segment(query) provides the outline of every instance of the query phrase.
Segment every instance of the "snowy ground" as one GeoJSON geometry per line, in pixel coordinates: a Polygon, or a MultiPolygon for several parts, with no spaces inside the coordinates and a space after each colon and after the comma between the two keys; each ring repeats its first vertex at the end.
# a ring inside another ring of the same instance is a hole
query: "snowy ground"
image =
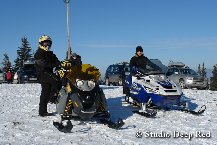
{"type": "MultiPolygon", "coordinates": [[[[10,144],[11,145],[25,145],[36,144],[34,145],[43,144],[49,145],[58,144],[64,145],[73,144],[80,144],[89,145],[102,144],[115,145],[128,144],[132,145],[137,144],[184,144],[184,145],[189,144],[201,145],[207,144],[212,145],[217,144],[217,110],[216,112],[217,104],[217,92],[215,92],[204,90],[183,90],[184,94],[191,103],[191,107],[195,108],[204,104],[208,107],[202,116],[196,116],[182,112],[176,111],[158,111],[157,118],[145,118],[131,112],[136,109],[128,105],[123,101],[122,87],[113,87],[101,86],[103,89],[106,96],[111,114],[113,120],[118,120],[118,118],[122,118],[126,124],[119,130],[113,130],[104,125],[93,122],[88,122],[84,125],[80,125],[78,121],[71,121],[75,125],[71,134],[64,134],[53,127],[52,122],[55,118],[55,116],[45,117],[43,118],[38,116],[38,105],[41,88],[39,84],[0,84],[0,145],[10,144]],[[135,137],[137,131],[143,132],[143,136],[140,138],[135,137]],[[174,137],[174,135],[178,135],[182,134],[182,137],[174,137]],[[200,133],[204,133],[204,137],[202,137],[200,133]],[[196,136],[197,132],[200,136],[196,136]],[[162,135],[165,137],[158,137],[162,135]]],[[[49,105],[49,111],[55,112],[55,105],[49,105]]]]}

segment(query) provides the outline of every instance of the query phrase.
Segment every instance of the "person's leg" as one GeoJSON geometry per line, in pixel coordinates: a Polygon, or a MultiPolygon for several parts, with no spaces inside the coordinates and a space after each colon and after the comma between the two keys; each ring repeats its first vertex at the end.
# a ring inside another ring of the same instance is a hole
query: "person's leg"
{"type": "Polygon", "coordinates": [[[50,99],[49,97],[51,103],[56,103],[58,96],[58,94],[61,88],[62,84],[61,80],[55,79],[50,79],[51,88],[50,91],[50,96],[49,94],[50,99]]]}
{"type": "Polygon", "coordinates": [[[47,105],[49,101],[49,98],[51,87],[49,83],[42,83],[41,86],[42,87],[40,99],[39,106],[39,114],[40,116],[44,116],[48,113],[47,110],[47,105]]]}

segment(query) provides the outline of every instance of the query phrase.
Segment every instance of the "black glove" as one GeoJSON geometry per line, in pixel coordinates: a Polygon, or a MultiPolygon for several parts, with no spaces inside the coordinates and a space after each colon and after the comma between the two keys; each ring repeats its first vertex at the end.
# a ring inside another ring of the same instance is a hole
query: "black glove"
{"type": "Polygon", "coordinates": [[[69,69],[71,69],[69,68],[73,65],[72,64],[69,60],[65,60],[61,62],[61,67],[68,70],[69,69]]]}

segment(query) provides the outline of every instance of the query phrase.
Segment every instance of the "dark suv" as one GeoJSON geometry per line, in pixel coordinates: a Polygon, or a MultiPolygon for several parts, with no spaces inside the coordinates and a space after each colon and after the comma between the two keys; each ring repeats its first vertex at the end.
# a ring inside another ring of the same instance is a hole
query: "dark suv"
{"type": "Polygon", "coordinates": [[[107,68],[105,75],[105,85],[110,85],[110,84],[122,86],[126,76],[130,74],[130,70],[129,63],[125,62],[121,62],[123,63],[119,63],[111,65],[107,68]]]}
{"type": "MultiPolygon", "coordinates": [[[[38,82],[37,75],[36,71],[35,64],[34,60],[32,60],[24,62],[24,66],[18,70],[16,74],[17,76],[17,83],[36,83],[38,82]]],[[[14,81],[15,83],[15,80],[14,81]]]]}

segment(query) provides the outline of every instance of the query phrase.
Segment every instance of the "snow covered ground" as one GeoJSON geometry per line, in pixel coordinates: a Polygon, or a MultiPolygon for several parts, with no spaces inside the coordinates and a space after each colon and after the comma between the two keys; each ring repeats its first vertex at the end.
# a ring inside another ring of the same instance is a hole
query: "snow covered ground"
{"type": "MultiPolygon", "coordinates": [[[[56,144],[66,145],[73,144],[92,145],[99,144],[118,145],[125,144],[129,145],[140,144],[159,144],[163,145],[168,144],[190,144],[201,145],[207,144],[212,145],[217,144],[217,92],[202,90],[183,90],[185,97],[191,102],[191,106],[193,109],[204,104],[208,107],[202,116],[196,116],[178,111],[158,111],[157,118],[146,118],[132,113],[133,107],[128,105],[124,101],[124,96],[122,93],[122,87],[110,86],[111,87],[101,86],[103,89],[107,99],[110,112],[113,120],[118,120],[118,118],[122,118],[126,124],[119,130],[111,129],[104,125],[93,122],[86,122],[86,124],[81,125],[79,121],[71,121],[75,125],[71,134],[66,134],[58,131],[57,129],[53,127],[52,122],[56,117],[55,116],[45,117],[38,117],[38,105],[41,88],[39,84],[0,84],[0,145],[28,145],[32,144],[39,145],[43,144],[47,145],[56,144]],[[143,134],[142,138],[137,138],[136,136],[137,130],[143,134]]],[[[55,105],[51,104],[48,111],[55,112],[55,105]]]]}

